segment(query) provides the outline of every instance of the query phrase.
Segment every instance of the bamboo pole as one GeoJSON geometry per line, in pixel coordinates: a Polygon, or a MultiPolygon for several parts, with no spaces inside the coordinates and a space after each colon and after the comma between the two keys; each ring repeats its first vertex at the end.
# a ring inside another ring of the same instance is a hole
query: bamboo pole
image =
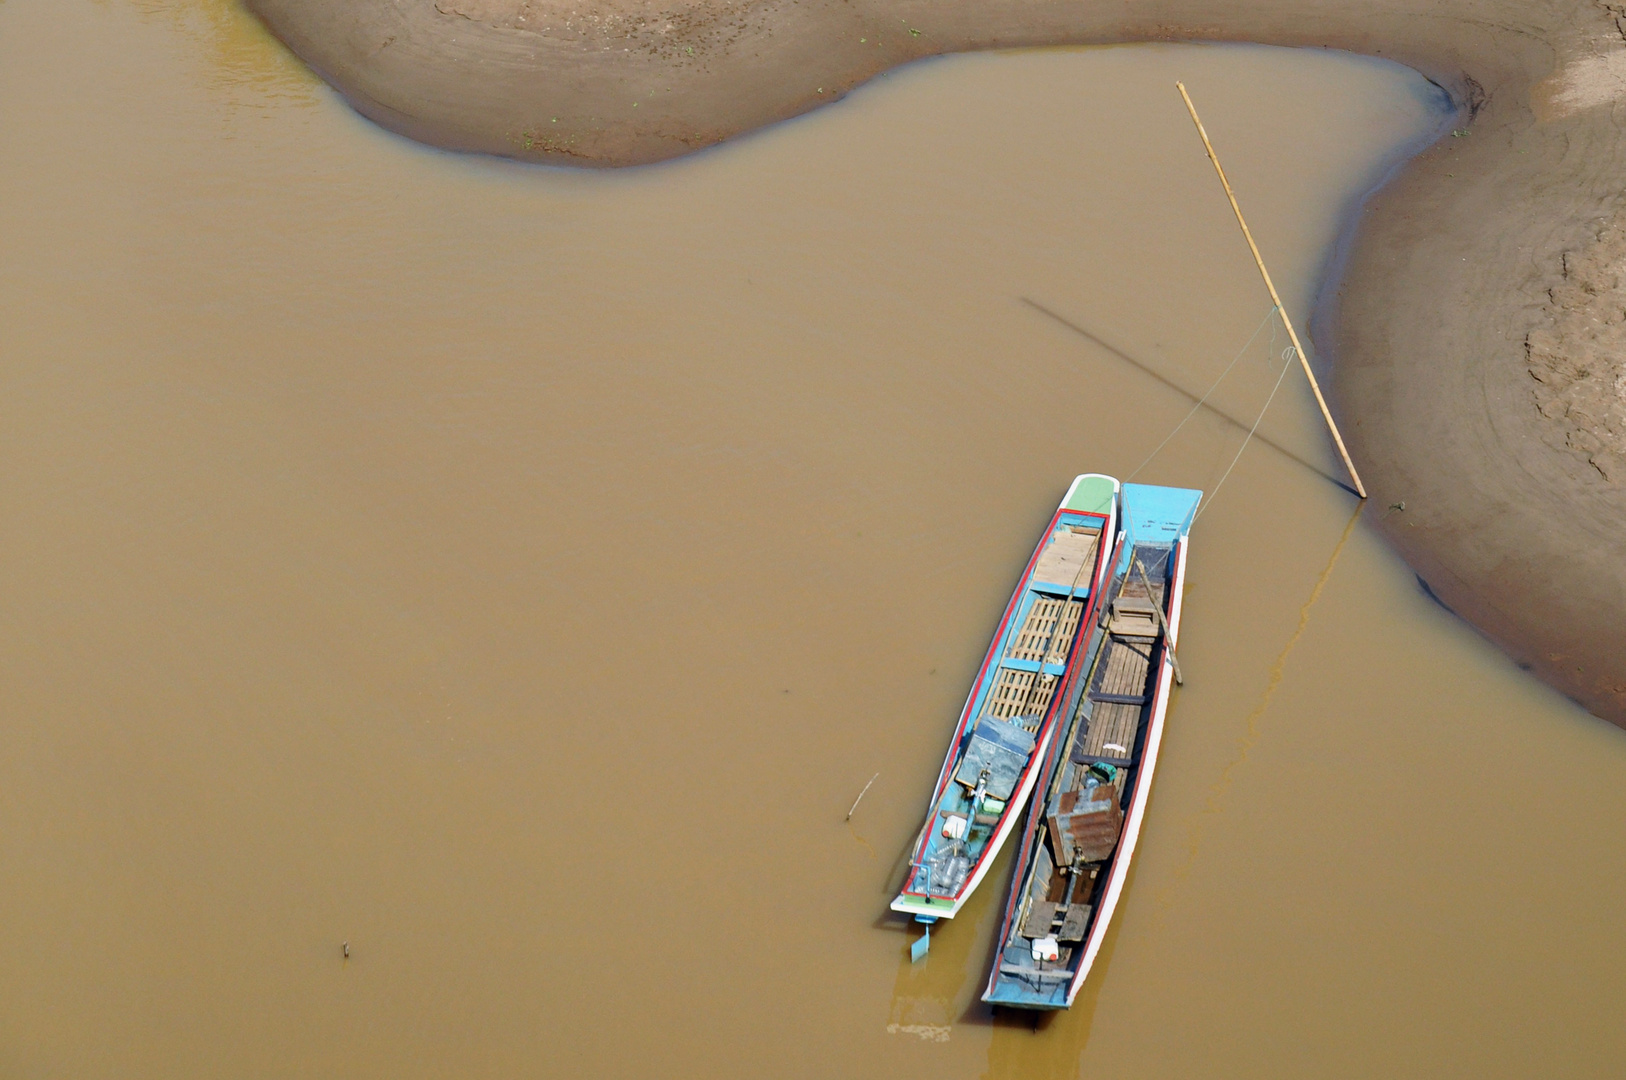
{"type": "Polygon", "coordinates": [[[1171,663],[1176,684],[1183,686],[1183,676],[1180,668],[1171,634],[1160,604],[1156,599],[1155,594],[1141,559],[1132,553],[1133,562],[1148,593],[1156,620],[1163,634],[1167,653],[1171,663]]]}
{"type": "Polygon", "coordinates": [[[1322,414],[1360,498],[1367,499],[1367,493],[1328,407],[1291,321],[1283,305],[1226,176],[1193,103],[1183,83],[1177,81],[1177,86],[1220,180],[1272,300],[1280,314],[1322,414]]]}

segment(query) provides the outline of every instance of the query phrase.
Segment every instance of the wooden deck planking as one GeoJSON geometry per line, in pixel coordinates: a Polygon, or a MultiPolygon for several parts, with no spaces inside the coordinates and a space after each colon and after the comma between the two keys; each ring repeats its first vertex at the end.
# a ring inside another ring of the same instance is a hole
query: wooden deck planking
{"type": "Polygon", "coordinates": [[[1090,572],[1094,565],[1096,549],[1099,542],[1100,530],[1094,527],[1072,526],[1058,530],[1041,555],[1033,574],[1033,581],[1072,586],[1076,583],[1083,588],[1088,589],[1090,572]]]}
{"type": "MultiPolygon", "coordinates": [[[[989,694],[983,714],[1005,720],[1015,720],[1020,717],[1042,716],[1047,710],[1059,683],[1057,677],[1048,674],[1041,677],[1039,687],[1034,687],[1035,672],[1002,667],[999,672],[998,682],[989,694]]],[[[1022,725],[1031,731],[1033,725],[1022,725]]]]}
{"type": "Polygon", "coordinates": [[[1145,640],[1126,640],[1114,636],[1109,639],[1109,652],[1093,692],[1122,697],[1144,697],[1154,642],[1145,640]]]}
{"type": "Polygon", "coordinates": [[[1008,657],[1038,663],[1048,641],[1050,647],[1044,661],[1050,663],[1061,663],[1065,661],[1077,631],[1084,607],[1084,600],[1068,600],[1058,597],[1041,596],[1034,601],[1022,626],[1007,653],[1008,657]]]}
{"type": "Polygon", "coordinates": [[[1131,758],[1144,706],[1109,703],[1096,703],[1094,707],[1084,739],[1076,752],[1075,761],[1081,756],[1086,759],[1102,758],[1117,761],[1125,761],[1131,758]]]}

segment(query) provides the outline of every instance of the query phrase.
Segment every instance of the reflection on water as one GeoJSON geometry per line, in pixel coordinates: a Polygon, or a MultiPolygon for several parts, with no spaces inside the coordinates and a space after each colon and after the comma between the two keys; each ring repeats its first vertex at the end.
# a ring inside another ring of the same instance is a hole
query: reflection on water
{"type": "MultiPolygon", "coordinates": [[[[909,928],[884,912],[969,679],[1037,532],[1075,472],[1135,470],[1230,361],[1269,306],[1172,82],[1190,86],[1289,305],[1301,316],[1341,212],[1391,152],[1441,120],[1428,84],[1394,68],[1330,54],[1202,47],[1011,53],[914,65],[808,117],[678,163],[610,174],[524,167],[415,148],[360,121],[225,0],[7,0],[0,8],[0,462],[0,1041],[6,1071],[22,1075],[783,1076],[1599,1075],[1626,1050],[1613,1005],[1626,993],[1617,823],[1626,815],[1626,739],[1532,683],[1423,594],[1352,511],[1306,388],[1292,379],[1194,534],[1178,691],[1130,889],[1078,1007],[1038,1023],[980,1007],[1003,872],[912,966],[909,928]]],[[[1213,489],[1282,365],[1251,353],[1138,479],[1213,489]]]]}
{"type": "Polygon", "coordinates": [[[96,0],[103,6],[127,5],[142,16],[165,24],[184,44],[184,67],[191,77],[199,79],[215,105],[255,111],[268,116],[289,106],[314,104],[322,95],[320,80],[306,67],[281,54],[280,48],[261,22],[249,15],[238,0],[96,0]]]}
{"type": "MultiPolygon", "coordinates": [[[[1229,791],[1236,773],[1246,762],[1249,752],[1262,736],[1261,723],[1285,676],[1288,659],[1308,628],[1312,610],[1323,592],[1354,529],[1367,507],[1366,503],[1357,503],[1324,568],[1300,611],[1297,625],[1270,668],[1267,680],[1258,702],[1244,720],[1242,737],[1238,741],[1235,755],[1225,766],[1210,792],[1204,814],[1220,813],[1222,801],[1229,791]]],[[[1193,858],[1200,849],[1201,818],[1193,823],[1189,847],[1193,858]]]]}

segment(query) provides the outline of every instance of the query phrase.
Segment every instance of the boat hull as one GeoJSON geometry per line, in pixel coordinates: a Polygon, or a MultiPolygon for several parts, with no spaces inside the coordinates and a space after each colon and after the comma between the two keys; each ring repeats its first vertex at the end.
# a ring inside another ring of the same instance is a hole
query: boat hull
{"type": "MultiPolygon", "coordinates": [[[[1090,693],[1090,707],[1086,710],[1081,699],[1072,718],[1061,725],[1038,781],[1039,792],[1029,810],[996,945],[996,956],[983,999],[994,1005],[1051,1011],[1071,1006],[1087,979],[1121,898],[1146,813],[1173,686],[1174,666],[1170,653],[1178,645],[1190,525],[1200,493],[1124,485],[1122,518],[1127,554],[1122,565],[1113,567],[1113,588],[1121,588],[1134,572],[1128,558],[1169,545],[1162,564],[1164,628],[1153,630],[1162,643],[1146,682],[1147,699],[1131,760],[1121,763],[1132,770],[1121,826],[1102,880],[1093,884],[1084,898],[1089,907],[1087,932],[1063,962],[1048,963],[1037,958],[1042,950],[1036,938],[1026,934],[1035,902],[1054,895],[1046,889],[1056,866],[1055,853],[1061,846],[1051,837],[1058,819],[1047,815],[1064,791],[1067,767],[1100,760],[1101,746],[1091,744],[1089,728],[1102,704],[1125,701],[1124,687],[1108,685],[1110,671],[1099,681],[1087,678],[1077,697],[1090,693]],[[1143,514],[1151,520],[1136,522],[1137,494],[1143,514]],[[1031,961],[1021,954],[1031,944],[1031,961]]],[[[1070,887],[1066,900],[1069,906],[1075,898],[1070,887]]]]}
{"type": "Polygon", "coordinates": [[[1117,480],[1087,473],[1075,479],[1033,553],[1005,611],[964,706],[928,805],[925,823],[911,851],[908,875],[890,909],[928,922],[956,916],[986,876],[994,860],[1018,822],[1052,746],[1057,718],[1090,636],[1075,629],[1063,656],[1055,656],[1056,636],[1077,604],[1077,629],[1090,627],[1110,562],[1107,556],[1117,529],[1117,480]],[[1023,675],[1029,676],[1028,695],[1046,686],[1050,695],[1039,717],[1013,716],[1019,724],[1032,719],[1032,750],[1007,790],[994,791],[1001,806],[994,821],[974,805],[965,763],[977,746],[979,732],[1009,725],[1010,686],[1020,686],[1023,675]],[[1039,643],[1037,662],[1022,659],[1024,642],[1032,654],[1031,627],[1049,610],[1056,612],[1050,636],[1039,643]],[[1093,528],[1097,531],[1092,565],[1062,549],[1093,528]],[[965,818],[967,840],[955,841],[944,831],[956,815],[965,818]],[[956,842],[962,845],[964,865],[940,875],[945,860],[956,857],[950,849],[956,842]],[[1075,575],[1067,585],[1051,580],[1061,567],[1075,575]]]}

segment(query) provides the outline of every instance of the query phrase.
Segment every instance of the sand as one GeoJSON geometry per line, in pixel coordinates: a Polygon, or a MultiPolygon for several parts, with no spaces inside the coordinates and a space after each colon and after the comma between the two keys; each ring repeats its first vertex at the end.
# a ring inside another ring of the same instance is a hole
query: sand
{"type": "Polygon", "coordinates": [[[1456,126],[1371,196],[1347,231],[1311,321],[1318,362],[1330,375],[1330,398],[1373,499],[1367,517],[1387,534],[1435,595],[1538,675],[1603,718],[1626,727],[1626,471],[1626,375],[1613,345],[1624,336],[1626,229],[1618,220],[1626,142],[1616,124],[1626,95],[1626,14],[1604,3],[1425,0],[1140,0],[1132,5],[1031,0],[699,0],[661,4],[616,0],[248,0],[273,31],[371,119],[411,137],[450,148],[577,165],[622,166],[667,159],[813,108],[892,66],[932,54],[1026,45],[1217,39],[1344,49],[1407,63],[1443,86],[1461,106],[1456,126]]]}

